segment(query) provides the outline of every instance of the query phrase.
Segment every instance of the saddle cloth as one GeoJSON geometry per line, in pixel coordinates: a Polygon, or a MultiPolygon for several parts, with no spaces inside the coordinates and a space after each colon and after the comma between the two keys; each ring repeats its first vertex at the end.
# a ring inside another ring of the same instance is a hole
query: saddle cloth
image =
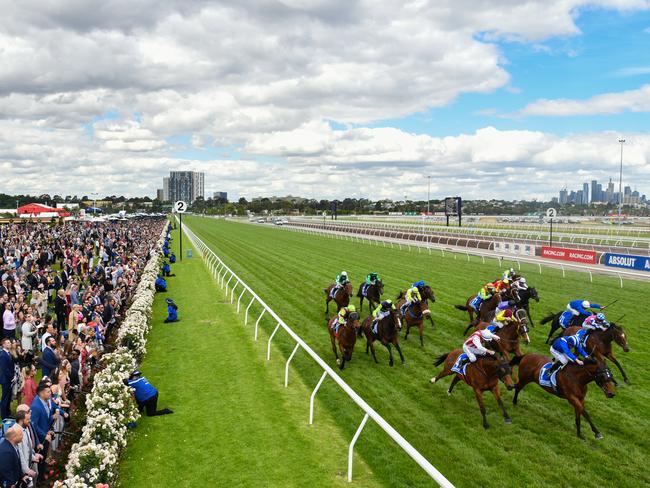
{"type": "Polygon", "coordinates": [[[466,368],[470,364],[469,359],[466,353],[461,353],[452,367],[451,371],[465,376],[466,368]],[[461,363],[463,364],[461,368],[461,363]]]}
{"type": "Polygon", "coordinates": [[[559,370],[554,372],[551,376],[548,373],[553,363],[548,361],[540,370],[539,377],[539,385],[552,388],[555,390],[557,387],[557,374],[559,370]]]}
{"type": "Polygon", "coordinates": [[[573,314],[569,311],[567,310],[562,313],[560,317],[559,322],[560,326],[565,329],[569,327],[572,319],[573,318],[573,314]]]}

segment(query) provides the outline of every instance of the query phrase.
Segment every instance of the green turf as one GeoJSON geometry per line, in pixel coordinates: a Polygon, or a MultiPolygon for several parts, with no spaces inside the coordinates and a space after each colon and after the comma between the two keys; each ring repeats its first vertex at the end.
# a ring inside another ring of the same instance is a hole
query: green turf
{"type": "MultiPolygon", "coordinates": [[[[250,324],[247,328],[213,283],[196,251],[194,257],[172,266],[176,276],[168,279],[170,293],[157,295],[154,307],[153,328],[148,337],[147,355],[140,369],[160,391],[159,408],[170,407],[175,414],[159,417],[142,417],[130,438],[120,466],[120,486],[135,487],[259,486],[347,486],[347,438],[320,403],[316,404],[315,425],[307,425],[309,391],[298,374],[290,370],[289,388],[284,388],[283,379],[284,369],[279,350],[273,351],[275,361],[265,362],[266,343],[252,341],[250,324]],[[166,313],[164,299],[171,296],[179,306],[180,323],[162,324],[166,313]]],[[[355,483],[361,486],[380,486],[361,458],[356,456],[354,468],[355,483]]],[[[178,254],[178,238],[175,230],[173,244],[178,254]]]]}
{"type": "MultiPolygon", "coordinates": [[[[410,282],[423,277],[434,287],[438,300],[432,310],[438,329],[427,328],[424,350],[412,339],[403,343],[408,365],[389,368],[385,348],[378,349],[379,365],[375,365],[359,345],[342,377],[457,486],[638,486],[650,483],[646,465],[649,450],[650,376],[647,372],[649,340],[643,336],[644,326],[641,304],[646,303],[650,286],[645,282],[626,281],[622,290],[616,278],[595,275],[591,284],[587,273],[567,273],[564,279],[560,270],[544,268],[540,276],[537,265],[523,264],[523,272],[540,293],[542,301],[532,307],[536,322],[547,312],[561,310],[569,299],[583,297],[606,303],[618,297],[619,301],[610,311],[610,319],[627,312],[624,322],[632,350],[628,355],[614,346],[633,384],[619,388],[615,399],[607,399],[593,383],[586,404],[605,439],[597,442],[586,426],[586,442],[575,437],[573,408],[565,401],[551,396],[532,384],[524,389],[517,407],[511,406],[512,393],[504,394],[513,425],[504,425],[492,397],[485,397],[491,429],[484,432],[473,393],[461,384],[450,398],[446,394],[447,380],[432,386],[427,380],[438,370],[431,365],[434,357],[462,344],[466,315],[452,306],[463,302],[484,283],[500,275],[501,269],[495,259],[483,264],[480,258],[457,255],[400,250],[375,244],[359,243],[261,226],[189,217],[186,222],[291,326],[325,359],[334,364],[324,321],[322,288],[331,282],[338,271],[347,270],[356,286],[369,270],[379,271],[385,281],[387,296],[393,297],[410,282]]],[[[358,443],[358,450],[377,476],[388,486],[422,486],[428,481],[419,468],[375,426],[370,424],[358,443]]],[[[320,397],[350,436],[358,423],[358,411],[351,401],[343,401],[333,388],[324,388],[320,397]]],[[[538,324],[531,332],[532,344],[525,350],[549,353],[543,342],[549,329],[538,324]]],[[[307,383],[314,383],[319,372],[305,360],[299,369],[307,383]]],[[[291,348],[289,340],[279,334],[277,342],[286,355],[291,348]]],[[[275,324],[262,320],[263,327],[270,328],[275,324]]]]}

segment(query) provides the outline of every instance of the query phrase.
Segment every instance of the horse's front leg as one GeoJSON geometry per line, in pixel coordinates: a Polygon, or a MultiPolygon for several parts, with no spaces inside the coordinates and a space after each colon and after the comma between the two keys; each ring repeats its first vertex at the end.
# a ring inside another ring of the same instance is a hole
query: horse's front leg
{"type": "Polygon", "coordinates": [[[529,304],[526,304],[525,309],[527,315],[530,321],[530,325],[533,326],[534,326],[534,323],[531,315],[530,312],[529,308],[529,304]]]}
{"type": "Polygon", "coordinates": [[[612,352],[610,352],[607,356],[607,358],[611,360],[617,367],[623,376],[624,382],[629,385],[630,383],[629,379],[626,374],[624,370],[619,362],[612,352]]]}
{"type": "Polygon", "coordinates": [[[474,388],[475,396],[482,416],[483,424],[484,429],[488,429],[489,427],[486,416],[486,410],[484,404],[483,395],[481,390],[475,387],[474,388]]]}
{"type": "Polygon", "coordinates": [[[389,353],[389,366],[394,366],[394,362],[391,345],[390,343],[386,343],[384,344],[387,349],[389,353]]]}
{"type": "Polygon", "coordinates": [[[419,332],[421,347],[424,347],[423,336],[424,326],[422,321],[419,325],[419,332]]]}
{"type": "Polygon", "coordinates": [[[337,365],[338,364],[340,364],[340,359],[339,361],[338,353],[336,345],[336,340],[334,336],[335,335],[331,335],[331,341],[332,349],[335,355],[337,365]]]}
{"type": "Polygon", "coordinates": [[[395,340],[394,344],[399,354],[402,364],[405,364],[405,358],[403,354],[399,343],[396,337],[395,340]]]}

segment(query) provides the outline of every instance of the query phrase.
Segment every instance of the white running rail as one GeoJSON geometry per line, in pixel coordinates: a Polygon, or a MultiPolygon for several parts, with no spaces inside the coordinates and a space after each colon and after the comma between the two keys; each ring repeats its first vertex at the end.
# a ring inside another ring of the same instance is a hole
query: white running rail
{"type": "Polygon", "coordinates": [[[430,476],[443,488],[454,488],[453,484],[444,477],[436,468],[369,405],[306,343],[235,273],[185,224],[182,229],[203,258],[205,263],[213,277],[229,298],[232,304],[235,299],[235,292],[237,292],[237,313],[241,311],[242,299],[246,293],[250,300],[245,308],[244,325],[248,323],[250,307],[256,302],[261,306],[262,310],[255,324],[255,337],[257,341],[259,321],[265,313],[271,316],[277,324],[268,340],[267,351],[267,359],[270,359],[271,341],[281,327],[297,343],[285,364],[285,386],[288,385],[289,364],[300,347],[324,370],[310,397],[309,414],[309,423],[313,424],[313,412],[315,395],[326,377],[330,377],[361,409],[365,414],[349,446],[348,453],[348,481],[352,481],[353,448],[369,417],[383,430],[430,476]]]}

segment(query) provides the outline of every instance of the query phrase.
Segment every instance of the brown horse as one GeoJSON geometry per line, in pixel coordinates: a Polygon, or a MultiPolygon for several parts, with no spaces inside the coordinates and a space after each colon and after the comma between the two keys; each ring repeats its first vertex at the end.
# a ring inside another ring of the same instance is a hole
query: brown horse
{"type": "Polygon", "coordinates": [[[334,330],[334,322],[338,320],[338,316],[333,316],[328,322],[328,329],[331,339],[332,349],[335,355],[337,364],[342,371],[344,369],[346,361],[351,361],[354,348],[356,341],[358,330],[360,327],[359,314],[355,312],[351,312],[348,317],[345,325],[341,325],[336,333],[334,330]],[[339,360],[336,344],[337,340],[342,358],[339,360]]]}
{"type": "MultiPolygon", "coordinates": [[[[424,319],[429,318],[432,324],[431,314],[426,300],[420,300],[422,301],[412,303],[410,307],[406,311],[405,315],[402,316],[406,324],[406,331],[404,339],[407,340],[409,333],[411,327],[418,327],[421,346],[423,346],[424,319]]],[[[397,310],[401,310],[402,305],[406,302],[405,294],[402,291],[397,298],[397,310]]]]}
{"type": "Polygon", "coordinates": [[[391,344],[395,346],[400,356],[402,364],[405,364],[405,360],[399,344],[399,332],[402,326],[397,310],[391,310],[389,314],[378,322],[376,335],[372,330],[372,325],[373,317],[369,316],[363,321],[362,328],[367,340],[366,349],[366,354],[371,350],[374,361],[378,363],[375,352],[374,345],[374,340],[379,340],[387,349],[389,353],[389,365],[392,367],[394,363],[391,344]]]}
{"type": "Polygon", "coordinates": [[[337,306],[337,311],[344,307],[348,307],[353,291],[352,286],[350,282],[347,282],[344,286],[339,288],[334,295],[332,299],[331,293],[332,289],[336,286],[336,284],[332,284],[325,288],[324,291],[326,295],[326,309],[325,314],[328,315],[329,313],[329,302],[334,300],[337,306]]]}
{"type": "Polygon", "coordinates": [[[368,301],[369,307],[371,311],[380,304],[381,300],[381,296],[384,292],[384,286],[382,280],[377,280],[375,284],[369,285],[366,290],[366,295],[362,294],[365,283],[362,283],[359,287],[357,295],[360,299],[359,312],[361,312],[364,298],[368,301]]]}
{"type": "MultiPolygon", "coordinates": [[[[596,439],[602,439],[602,435],[592,421],[589,414],[584,407],[585,398],[588,390],[587,386],[591,381],[595,381],[605,394],[607,398],[612,398],[615,394],[612,373],[604,363],[593,359],[586,359],[583,366],[571,362],[557,372],[557,391],[552,388],[539,385],[546,391],[561,398],[565,398],[574,408],[577,437],[583,438],[581,431],[581,415],[588,421],[596,439]]],[[[538,354],[528,354],[520,358],[514,358],[519,365],[519,380],[515,387],[515,393],[512,404],[517,405],[519,392],[529,383],[533,382],[539,384],[539,372],[544,365],[552,360],[548,357],[538,354]]]]}
{"type": "MultiPolygon", "coordinates": [[[[585,349],[591,354],[604,363],[606,358],[614,363],[621,373],[626,384],[630,383],[628,378],[621,365],[614,355],[612,349],[612,342],[616,342],[622,348],[624,352],[629,352],[629,348],[626,335],[622,327],[615,324],[611,323],[609,328],[604,331],[598,329],[589,333],[585,349]]],[[[573,335],[582,327],[572,326],[563,331],[563,336],[573,335]]]]}
{"type": "Polygon", "coordinates": [[[446,376],[455,374],[447,392],[450,396],[454,386],[461,378],[474,390],[483,420],[484,429],[489,429],[483,398],[483,391],[491,391],[502,411],[505,423],[510,424],[511,420],[502,401],[498,381],[503,381],[509,391],[514,387],[511,366],[505,361],[501,361],[491,356],[480,356],[475,363],[471,363],[467,366],[465,375],[457,374],[450,370],[463,350],[457,349],[437,357],[433,365],[438,366],[444,362],[444,370],[432,378],[429,382],[434,383],[446,376]]]}

